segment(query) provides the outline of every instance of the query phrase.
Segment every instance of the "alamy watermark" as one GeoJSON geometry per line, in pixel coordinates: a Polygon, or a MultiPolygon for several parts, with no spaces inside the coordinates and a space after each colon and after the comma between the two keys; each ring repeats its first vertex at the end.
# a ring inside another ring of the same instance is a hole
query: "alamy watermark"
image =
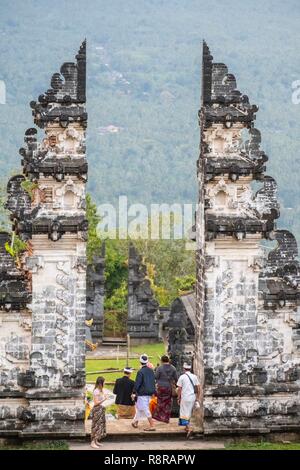
{"type": "Polygon", "coordinates": [[[141,203],[137,203],[129,205],[127,196],[120,196],[118,202],[117,206],[110,204],[100,204],[97,209],[100,220],[97,229],[98,234],[101,238],[118,239],[124,240],[128,238],[134,240],[140,239],[147,240],[186,240],[186,249],[196,249],[192,240],[195,240],[195,214],[198,208],[198,204],[188,203],[181,204],[177,203],[169,204],[165,203],[159,204],[154,203],[147,206],[141,203]]]}
{"type": "Polygon", "coordinates": [[[0,105],[3,104],[3,105],[6,104],[6,86],[4,81],[2,80],[0,80],[0,105]]]}

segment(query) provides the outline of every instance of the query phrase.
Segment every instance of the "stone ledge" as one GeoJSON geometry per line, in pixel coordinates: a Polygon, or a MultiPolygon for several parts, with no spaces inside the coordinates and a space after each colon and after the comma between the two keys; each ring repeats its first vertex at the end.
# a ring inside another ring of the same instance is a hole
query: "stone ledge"
{"type": "MultiPolygon", "coordinates": [[[[184,433],[184,428],[178,426],[178,418],[171,418],[169,424],[154,421],[156,430],[157,431],[151,432],[144,431],[144,427],[148,427],[148,422],[144,420],[139,422],[139,428],[135,429],[131,426],[131,419],[107,420],[107,433],[109,437],[120,437],[124,436],[129,437],[142,437],[150,435],[153,436],[157,435],[162,436],[182,436],[184,433]]],[[[89,436],[90,434],[92,420],[87,420],[85,424],[86,435],[89,436]]]]}
{"type": "Polygon", "coordinates": [[[54,392],[48,391],[50,392],[42,391],[44,392],[39,391],[34,393],[26,392],[23,396],[28,399],[33,400],[53,400],[65,398],[74,399],[83,399],[84,393],[82,390],[77,392],[73,390],[69,392],[54,392]]]}
{"type": "Polygon", "coordinates": [[[25,392],[19,391],[0,391],[0,398],[24,398],[25,396],[25,392]]]}
{"type": "Polygon", "coordinates": [[[300,441],[300,425],[295,426],[284,426],[286,427],[281,426],[269,428],[252,428],[254,429],[248,428],[238,428],[232,429],[228,428],[210,429],[205,429],[203,435],[204,436],[223,436],[230,435],[239,436],[243,436],[243,440],[246,435],[253,436],[258,435],[256,436],[266,435],[269,441],[271,436],[277,436],[281,434],[285,434],[290,433],[296,434],[296,440],[300,441]]]}

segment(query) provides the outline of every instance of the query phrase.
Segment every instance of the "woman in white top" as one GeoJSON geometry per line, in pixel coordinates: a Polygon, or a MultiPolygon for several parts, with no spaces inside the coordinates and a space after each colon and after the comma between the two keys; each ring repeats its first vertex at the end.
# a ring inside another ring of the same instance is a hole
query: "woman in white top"
{"type": "Polygon", "coordinates": [[[106,426],[105,407],[101,405],[108,397],[108,395],[104,393],[104,384],[105,380],[104,377],[98,377],[96,381],[95,387],[93,392],[94,406],[92,412],[92,417],[91,440],[91,447],[98,449],[103,445],[99,443],[106,435],[106,426]]]}
{"type": "Polygon", "coordinates": [[[199,400],[200,388],[200,384],[197,376],[191,373],[191,365],[184,363],[183,368],[184,372],[179,378],[177,383],[178,391],[178,404],[180,405],[180,409],[179,426],[185,426],[185,430],[187,431],[187,437],[189,437],[192,431],[190,424],[190,421],[195,403],[198,398],[199,400]]]}

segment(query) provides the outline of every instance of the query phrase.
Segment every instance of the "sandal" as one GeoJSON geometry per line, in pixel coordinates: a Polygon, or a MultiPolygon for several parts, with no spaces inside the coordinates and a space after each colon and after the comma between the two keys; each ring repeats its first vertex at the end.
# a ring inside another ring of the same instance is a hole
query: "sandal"
{"type": "Polygon", "coordinates": [[[137,429],[138,427],[138,423],[134,422],[131,423],[131,424],[133,428],[137,429]]]}

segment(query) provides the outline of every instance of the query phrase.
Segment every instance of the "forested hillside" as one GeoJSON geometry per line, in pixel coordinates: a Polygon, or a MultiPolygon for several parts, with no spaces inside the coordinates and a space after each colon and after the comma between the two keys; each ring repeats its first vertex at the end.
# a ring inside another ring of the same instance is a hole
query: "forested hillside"
{"type": "Polygon", "coordinates": [[[281,224],[295,231],[300,242],[299,168],[300,132],[300,105],[292,104],[292,81],[300,79],[299,52],[300,30],[299,26],[300,6],[298,0],[273,0],[245,2],[241,0],[111,0],[80,0],[0,0],[0,79],[6,83],[7,103],[0,105],[1,167],[2,180],[20,166],[18,148],[22,145],[24,130],[32,125],[29,103],[48,88],[52,73],[58,71],[62,62],[72,60],[82,40],[88,38],[88,103],[89,121],[87,146],[90,172],[89,189],[96,203],[115,202],[119,194],[128,195],[131,202],[193,202],[196,198],[196,162],[198,155],[199,135],[197,116],[200,99],[200,76],[201,42],[204,37],[210,46],[216,61],[225,62],[236,75],[239,89],[249,95],[251,102],[259,105],[257,126],[262,132],[262,146],[269,156],[268,172],[277,179],[282,212],[281,224]]]}

